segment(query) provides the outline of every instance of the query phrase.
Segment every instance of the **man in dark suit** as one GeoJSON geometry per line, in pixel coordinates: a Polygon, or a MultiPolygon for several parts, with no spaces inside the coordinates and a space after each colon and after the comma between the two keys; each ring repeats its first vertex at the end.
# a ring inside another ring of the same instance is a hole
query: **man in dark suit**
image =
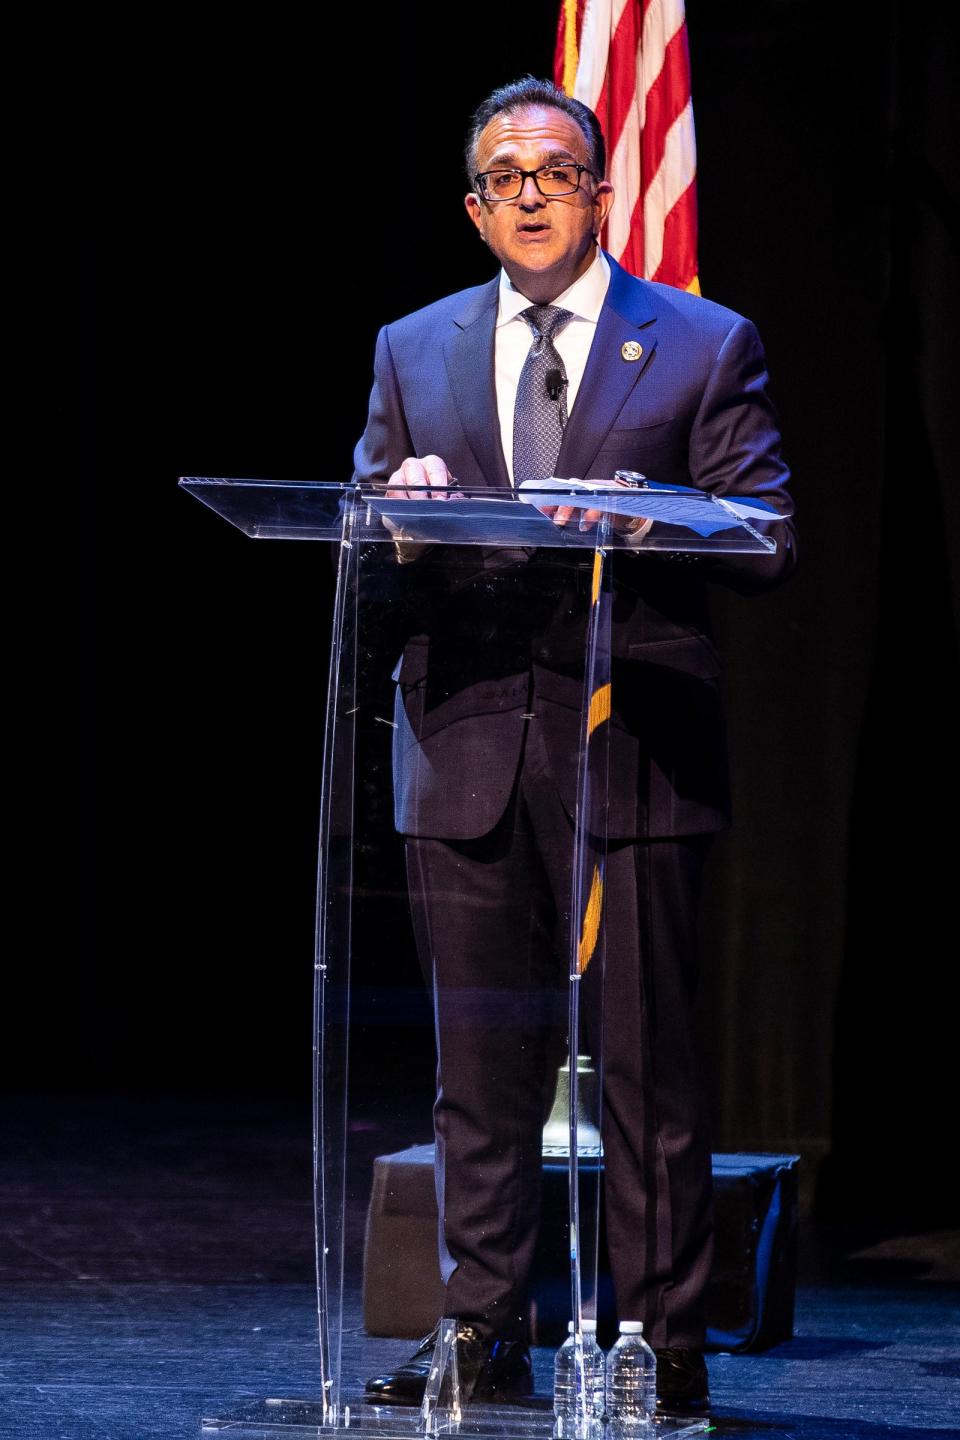
{"type": "MultiPolygon", "coordinates": [[[[717,658],[708,630],[707,581],[760,591],[786,577],[795,561],[791,509],[760,343],[751,322],[708,301],[630,277],[597,244],[612,198],[597,117],[547,83],[527,80],[499,90],[478,110],[468,144],[468,214],[503,268],[499,279],[445,299],[382,330],[368,421],[356,453],[356,478],[382,482],[396,499],[420,485],[502,487],[551,475],[608,479],[619,469],[770,506],[775,554],[682,557],[643,552],[650,522],[626,521],[625,549],[615,555],[606,882],[607,938],[603,984],[588,977],[582,992],[588,1032],[603,1048],[603,1130],[608,1242],[619,1316],[642,1321],[658,1356],[658,1393],[664,1409],[689,1414],[707,1405],[704,1298],[711,1258],[710,1141],[692,1037],[697,902],[708,837],[728,821],[728,798],[717,658]]],[[[399,667],[394,758],[397,828],[405,835],[417,947],[436,1003],[440,1069],[435,1119],[445,1313],[459,1317],[468,1391],[481,1398],[522,1393],[530,1384],[524,1328],[525,1290],[536,1234],[541,1168],[539,1139],[561,1036],[549,998],[564,984],[570,932],[570,843],[577,765],[583,575],[556,551],[474,551],[456,561],[400,540],[397,573],[420,600],[399,667]]],[[[419,1403],[432,1347],[428,1340],[406,1365],[368,1383],[368,1400],[419,1403]]],[[[569,506],[557,507],[555,524],[579,523],[569,506]]]]}

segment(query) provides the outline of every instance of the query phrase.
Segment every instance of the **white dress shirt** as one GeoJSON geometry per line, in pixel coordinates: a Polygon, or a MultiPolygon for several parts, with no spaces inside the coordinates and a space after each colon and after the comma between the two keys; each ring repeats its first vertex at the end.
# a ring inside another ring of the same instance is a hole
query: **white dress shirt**
{"type": "MultiPolygon", "coordinates": [[[[520,375],[534,338],[531,329],[520,313],[533,303],[515,288],[505,271],[501,271],[498,316],[495,333],[495,386],[502,447],[510,480],[513,485],[513,441],[515,402],[520,375]]],[[[553,301],[551,305],[571,311],[573,316],[554,338],[554,344],[564,363],[567,377],[566,401],[568,414],[572,411],[585,368],[610,279],[610,267],[598,246],[593,262],[584,274],[553,301]]]]}

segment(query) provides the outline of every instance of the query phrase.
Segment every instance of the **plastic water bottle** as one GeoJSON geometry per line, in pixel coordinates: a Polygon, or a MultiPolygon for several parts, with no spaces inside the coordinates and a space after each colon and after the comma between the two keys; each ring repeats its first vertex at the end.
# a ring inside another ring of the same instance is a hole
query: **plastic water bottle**
{"type": "Polygon", "coordinates": [[[606,1358],[606,1411],[608,1420],[616,1432],[621,1434],[643,1429],[656,1413],[656,1356],[643,1337],[643,1323],[638,1321],[623,1321],[620,1325],[620,1336],[606,1358]]]}
{"type": "MultiPolygon", "coordinates": [[[[568,1338],[556,1353],[554,1367],[554,1415],[562,1424],[555,1429],[556,1434],[575,1435],[581,1415],[577,1402],[574,1323],[570,1321],[568,1327],[568,1338]]],[[[587,1421],[602,1422],[605,1399],[605,1357],[597,1342],[595,1321],[583,1320],[582,1325],[583,1336],[584,1382],[588,1397],[587,1421]]]]}

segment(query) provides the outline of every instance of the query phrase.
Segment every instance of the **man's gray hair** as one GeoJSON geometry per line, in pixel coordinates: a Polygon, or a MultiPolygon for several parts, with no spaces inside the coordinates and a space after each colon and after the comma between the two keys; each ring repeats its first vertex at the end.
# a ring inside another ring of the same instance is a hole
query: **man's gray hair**
{"type": "Polygon", "coordinates": [[[473,187],[477,164],[477,151],[480,134],[490,121],[500,114],[511,113],[529,106],[545,106],[555,108],[570,116],[581,130],[586,141],[591,168],[600,179],[605,176],[606,148],[600,123],[594,112],[581,102],[568,95],[551,81],[528,76],[497,88],[478,108],[472,118],[465,145],[465,159],[469,184],[473,187]]]}

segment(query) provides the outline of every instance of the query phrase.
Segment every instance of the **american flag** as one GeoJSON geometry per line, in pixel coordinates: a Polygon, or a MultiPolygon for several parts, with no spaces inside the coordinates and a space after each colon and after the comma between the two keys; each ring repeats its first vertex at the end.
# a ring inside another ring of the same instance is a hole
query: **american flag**
{"type": "Polygon", "coordinates": [[[555,82],[598,114],[608,147],[608,175],[617,195],[602,238],[605,247],[631,273],[699,293],[697,262],[696,162],[688,46],[683,0],[561,0],[554,68],[555,82]]]}

